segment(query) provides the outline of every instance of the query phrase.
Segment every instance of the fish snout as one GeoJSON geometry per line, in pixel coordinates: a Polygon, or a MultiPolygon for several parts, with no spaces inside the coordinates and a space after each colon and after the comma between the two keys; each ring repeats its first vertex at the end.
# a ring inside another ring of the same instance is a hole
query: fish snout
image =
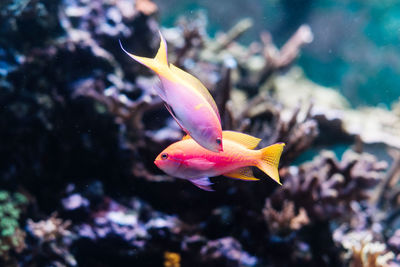
{"type": "Polygon", "coordinates": [[[159,160],[155,159],[154,162],[154,163],[158,168],[159,166],[159,160]]]}

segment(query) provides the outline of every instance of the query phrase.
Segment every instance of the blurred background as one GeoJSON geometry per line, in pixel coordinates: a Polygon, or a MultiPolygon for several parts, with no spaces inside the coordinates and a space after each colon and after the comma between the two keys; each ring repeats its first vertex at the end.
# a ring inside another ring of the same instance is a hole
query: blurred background
{"type": "Polygon", "coordinates": [[[173,26],[179,16],[186,15],[201,9],[208,18],[207,31],[213,36],[219,31],[227,31],[242,18],[247,17],[253,19],[253,26],[238,40],[242,43],[247,44],[259,39],[260,32],[267,30],[271,32],[277,45],[281,46],[301,24],[309,24],[314,34],[314,41],[304,48],[298,62],[310,79],[324,86],[336,88],[345,96],[354,107],[366,105],[381,105],[387,108],[400,97],[400,49],[399,45],[400,31],[400,8],[396,1],[386,0],[382,1],[370,0],[341,0],[337,1],[323,0],[312,1],[308,0],[279,0],[261,1],[257,0],[239,1],[215,1],[209,0],[189,1],[179,0],[163,1],[155,1],[164,12],[160,13],[162,25],[173,26]]]}
{"type": "Polygon", "coordinates": [[[223,1],[143,0],[0,0],[0,266],[21,267],[131,266],[194,267],[304,267],[400,267],[400,45],[400,5],[394,0],[314,0],[223,1]],[[150,70],[134,61],[121,50],[119,40],[127,51],[140,56],[153,57],[160,45],[159,29],[167,41],[169,62],[195,76],[209,89],[217,104],[223,129],[238,131],[262,139],[258,149],[281,141],[286,144],[279,165],[280,185],[254,167],[254,174],[260,181],[248,182],[221,176],[211,178],[213,193],[200,190],[188,181],[169,176],[155,166],[154,160],[160,152],[173,143],[181,140],[184,134],[164,106],[154,87],[158,85],[158,77],[150,70]]]}

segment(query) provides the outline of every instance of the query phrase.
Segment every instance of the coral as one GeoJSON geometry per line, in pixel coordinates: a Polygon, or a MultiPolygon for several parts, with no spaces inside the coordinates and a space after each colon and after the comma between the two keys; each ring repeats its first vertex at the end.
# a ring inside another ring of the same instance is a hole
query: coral
{"type": "Polygon", "coordinates": [[[233,238],[229,237],[225,237],[217,240],[208,241],[206,245],[202,247],[200,252],[205,262],[209,262],[206,264],[209,266],[231,266],[236,267],[243,266],[257,266],[257,259],[254,257],[243,251],[239,242],[233,238]]]}
{"type": "Polygon", "coordinates": [[[192,13],[179,19],[175,28],[160,28],[168,43],[170,61],[198,77],[215,97],[222,118],[223,128],[245,132],[263,139],[259,147],[285,141],[286,145],[280,164],[281,187],[269,179],[248,183],[217,177],[212,178],[217,192],[213,194],[202,192],[182,181],[165,175],[154,166],[153,162],[160,149],[181,138],[183,134],[168,113],[153,88],[157,81],[152,73],[126,56],[117,44],[119,38],[127,50],[145,56],[154,56],[159,43],[156,16],[161,10],[151,0],[95,0],[23,1],[7,0],[0,3],[0,140],[0,186],[12,191],[22,188],[27,192],[31,206],[25,210],[26,200],[18,200],[21,195],[0,191],[1,232],[0,247],[1,264],[18,262],[22,266],[200,266],[326,266],[395,264],[399,261],[393,253],[399,253],[398,239],[399,211],[399,157],[397,150],[390,150],[392,162],[383,150],[387,147],[398,147],[398,103],[390,110],[375,108],[353,110],[345,99],[337,92],[309,81],[299,67],[293,66],[302,48],[313,39],[313,33],[307,25],[300,26],[291,38],[274,36],[279,44],[285,38],[287,42],[280,48],[272,41],[272,33],[263,32],[260,40],[245,46],[239,43],[239,38],[259,22],[244,18],[229,30],[212,37],[207,35],[208,20],[204,12],[192,13]],[[331,152],[318,152],[323,146],[340,144],[347,147],[355,143],[355,152],[348,149],[339,161],[331,152]],[[352,233],[373,229],[373,239],[352,235],[352,233]],[[317,154],[313,161],[299,164],[311,154],[317,154]],[[392,165],[387,173],[383,173],[387,166],[382,156],[392,165]],[[376,155],[360,153],[365,150],[376,155]],[[340,236],[339,229],[347,230],[340,236]]]}
{"type": "Polygon", "coordinates": [[[278,211],[273,208],[272,207],[269,199],[267,199],[265,206],[263,210],[263,214],[267,223],[272,234],[277,235],[285,235],[297,230],[306,225],[310,223],[310,221],[304,208],[300,207],[298,214],[296,214],[295,209],[294,203],[285,200],[282,206],[282,210],[278,211]]]}
{"type": "Polygon", "coordinates": [[[76,228],[79,238],[75,240],[73,245],[75,249],[77,259],[80,264],[98,264],[101,262],[108,265],[117,264],[119,259],[121,264],[128,262],[132,264],[144,264],[161,266],[164,260],[170,263],[179,264],[178,258],[171,254],[167,255],[171,257],[166,258],[165,248],[177,249],[177,241],[180,231],[180,222],[176,218],[154,211],[145,203],[137,199],[131,199],[124,205],[109,199],[98,208],[96,212],[93,211],[92,218],[87,222],[81,224],[76,228]]]}
{"type": "Polygon", "coordinates": [[[343,219],[350,216],[352,201],[361,201],[369,198],[369,190],[378,184],[383,179],[383,172],[387,167],[387,163],[383,161],[377,161],[375,157],[366,153],[358,154],[350,150],[344,153],[340,162],[337,161],[334,155],[330,152],[324,152],[310,163],[306,163],[298,167],[291,167],[287,169],[287,173],[283,174],[284,184],[281,190],[277,190],[271,197],[272,206],[279,206],[284,200],[293,201],[297,207],[304,207],[310,219],[318,221],[325,221],[337,218],[343,219]]]}
{"type": "Polygon", "coordinates": [[[33,237],[34,241],[31,241],[30,247],[33,251],[34,259],[30,259],[33,263],[41,258],[47,258],[53,264],[63,266],[77,266],[77,263],[74,257],[69,251],[70,245],[71,245],[72,233],[67,229],[71,226],[71,221],[64,221],[56,216],[58,214],[52,214],[48,219],[35,222],[30,219],[27,220],[27,232],[33,237]]]}
{"type": "Polygon", "coordinates": [[[261,35],[261,39],[263,43],[263,55],[265,59],[264,65],[255,77],[250,77],[246,80],[239,82],[239,87],[246,89],[251,92],[260,87],[275,73],[287,68],[291,65],[298,55],[302,46],[313,41],[313,35],[311,29],[308,25],[302,25],[297,30],[279,51],[272,40],[272,35],[268,32],[263,32],[261,35]]]}
{"type": "Polygon", "coordinates": [[[71,222],[67,221],[63,221],[56,216],[54,213],[51,217],[46,220],[41,221],[37,222],[33,222],[32,220],[28,219],[27,224],[28,224],[28,228],[32,235],[41,240],[41,242],[49,242],[58,241],[65,236],[71,235],[70,231],[66,229],[70,227],[71,222]]]}
{"type": "Polygon", "coordinates": [[[400,229],[397,229],[393,235],[388,241],[388,245],[394,249],[397,253],[400,253],[400,229]]]}
{"type": "Polygon", "coordinates": [[[387,250],[386,245],[380,241],[374,240],[373,233],[366,231],[362,231],[358,232],[350,232],[344,235],[336,233],[334,235],[335,241],[342,245],[347,251],[346,257],[348,258],[350,267],[385,267],[394,266],[390,263],[394,258],[394,253],[387,250]]]}
{"type": "Polygon", "coordinates": [[[25,247],[25,232],[20,228],[19,221],[21,214],[28,201],[26,197],[20,193],[14,193],[12,194],[7,191],[0,191],[0,257],[2,258],[0,261],[4,263],[13,260],[9,258],[11,252],[21,253],[25,247]]]}

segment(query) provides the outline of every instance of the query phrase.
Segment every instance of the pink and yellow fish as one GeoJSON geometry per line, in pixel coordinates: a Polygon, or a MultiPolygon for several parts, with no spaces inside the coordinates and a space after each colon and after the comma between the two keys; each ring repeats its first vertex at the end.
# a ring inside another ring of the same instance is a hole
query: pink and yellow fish
{"type": "Polygon", "coordinates": [[[158,167],[168,174],[172,176],[188,180],[201,189],[208,191],[213,191],[210,186],[212,184],[207,177],[222,175],[232,178],[248,181],[260,180],[253,176],[251,166],[256,166],[278,183],[281,184],[279,178],[278,165],[285,143],[277,143],[259,150],[254,150],[261,140],[246,134],[230,131],[223,131],[224,151],[219,153],[212,152],[198,145],[190,136],[186,136],[181,140],[169,146],[157,156],[155,163],[158,167]]]}
{"type": "Polygon", "coordinates": [[[154,58],[149,58],[137,56],[129,53],[121,46],[124,52],[136,61],[144,65],[154,71],[158,76],[161,81],[161,86],[156,88],[157,92],[166,104],[168,110],[183,130],[189,135],[201,146],[214,152],[218,152],[223,151],[221,122],[219,113],[215,102],[209,92],[205,87],[197,78],[173,65],[168,63],[167,58],[167,47],[166,42],[160,32],[160,46],[156,55],[154,58]]]}

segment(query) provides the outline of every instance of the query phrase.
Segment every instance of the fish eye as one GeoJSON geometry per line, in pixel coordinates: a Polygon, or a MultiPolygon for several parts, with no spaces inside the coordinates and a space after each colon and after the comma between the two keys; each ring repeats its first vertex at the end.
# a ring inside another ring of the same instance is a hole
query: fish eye
{"type": "Polygon", "coordinates": [[[217,144],[220,145],[221,145],[222,141],[221,142],[221,138],[217,138],[216,141],[217,144]]]}
{"type": "Polygon", "coordinates": [[[168,158],[168,154],[167,153],[163,153],[161,156],[162,159],[165,160],[168,158]]]}

